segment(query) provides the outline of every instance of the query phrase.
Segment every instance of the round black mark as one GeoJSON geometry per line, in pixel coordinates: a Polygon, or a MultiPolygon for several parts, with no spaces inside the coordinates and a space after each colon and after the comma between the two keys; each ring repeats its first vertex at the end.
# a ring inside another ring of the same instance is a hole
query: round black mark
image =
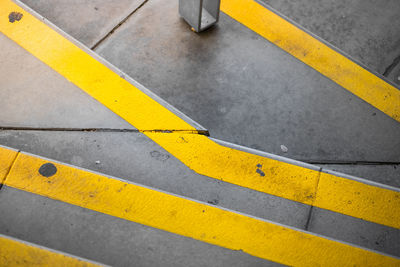
{"type": "Polygon", "coordinates": [[[45,163],[39,168],[39,172],[42,176],[46,177],[50,177],[56,174],[57,170],[56,166],[54,164],[50,163],[45,163]]]}
{"type": "Polygon", "coordinates": [[[9,22],[14,23],[16,21],[20,21],[22,19],[23,15],[22,13],[16,12],[11,12],[8,17],[9,18],[9,22]]]}

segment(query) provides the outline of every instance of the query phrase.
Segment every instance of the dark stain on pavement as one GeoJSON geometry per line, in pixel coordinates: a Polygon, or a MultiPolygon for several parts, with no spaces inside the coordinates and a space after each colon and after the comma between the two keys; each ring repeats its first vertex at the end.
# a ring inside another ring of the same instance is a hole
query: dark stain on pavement
{"type": "Polygon", "coordinates": [[[165,161],[169,159],[171,157],[167,154],[164,154],[157,151],[154,151],[150,152],[151,157],[155,158],[157,160],[161,161],[165,161]]]}
{"type": "Polygon", "coordinates": [[[210,201],[207,201],[209,204],[216,205],[220,202],[219,201],[218,199],[214,199],[210,201]]]}
{"type": "Polygon", "coordinates": [[[16,21],[20,21],[22,19],[23,15],[22,13],[16,12],[11,12],[8,17],[9,18],[9,22],[14,23],[16,21]]]}
{"type": "Polygon", "coordinates": [[[257,166],[256,174],[257,172],[260,176],[264,177],[265,175],[265,173],[261,170],[262,166],[261,164],[257,164],[256,166],[257,166]]]}

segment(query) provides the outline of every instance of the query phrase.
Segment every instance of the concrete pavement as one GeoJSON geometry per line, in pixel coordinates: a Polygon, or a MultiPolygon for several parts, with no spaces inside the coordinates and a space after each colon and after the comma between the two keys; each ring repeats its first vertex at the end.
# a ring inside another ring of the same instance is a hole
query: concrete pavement
{"type": "MultiPolygon", "coordinates": [[[[89,46],[108,36],[95,48],[98,53],[210,130],[211,136],[281,155],[314,163],[324,168],[331,168],[399,188],[399,124],[377,110],[223,14],[219,26],[198,36],[190,32],[184,22],[175,16],[176,2],[166,6],[151,0],[133,13],[137,6],[120,3],[112,8],[101,2],[78,6],[53,2],[50,9],[44,0],[29,4],[55,23],[89,46]],[[92,11],[107,10],[109,25],[99,25],[94,22],[99,17],[92,11]],[[108,35],[107,30],[116,26],[115,21],[123,22],[116,30],[108,35]],[[82,16],[80,12],[88,15],[84,20],[72,19],[72,15],[82,16]],[[78,23],[89,25],[97,24],[91,32],[78,23]]],[[[2,45],[0,81],[2,101],[0,144],[12,147],[161,189],[181,195],[324,235],[376,250],[399,256],[399,230],[328,211],[287,200],[195,174],[174,157],[102,105],[4,36],[0,35],[2,45]]],[[[2,208],[7,216],[1,221],[7,234],[112,265],[125,265],[131,262],[129,247],[137,247],[133,256],[140,258],[140,265],[155,265],[165,258],[167,265],[204,266],[216,262],[221,265],[254,266],[272,264],[242,253],[229,251],[139,225],[122,226],[127,223],[102,214],[93,213],[91,219],[83,219],[90,211],[5,187],[0,195],[4,200],[2,208]],[[31,218],[38,230],[34,234],[25,226],[15,223],[31,218]],[[74,234],[66,235],[63,241],[57,240],[61,232],[73,230],[75,222],[78,226],[74,234]],[[120,233],[142,231],[138,228],[147,230],[134,236],[123,237],[120,233]],[[110,252],[102,240],[106,240],[119,251],[110,252]],[[62,217],[64,213],[77,215],[64,222],[62,217]],[[116,234],[110,233],[105,238],[103,229],[115,229],[116,234]],[[47,202],[50,210],[37,211],[47,202]],[[88,226],[96,231],[81,235],[88,226]],[[195,254],[196,258],[189,262],[186,256],[195,254]],[[155,249],[144,249],[149,243],[154,244],[155,249]],[[18,207],[11,207],[8,203],[19,203],[18,207]],[[123,248],[117,243],[123,239],[123,248]]],[[[372,48],[369,55],[376,55],[372,48]]]]}
{"type": "Polygon", "coordinates": [[[354,161],[373,162],[397,162],[399,158],[398,154],[400,127],[398,123],[382,114],[377,110],[259,36],[255,33],[222,14],[219,26],[199,35],[187,31],[187,25],[176,15],[177,3],[173,2],[166,7],[155,0],[147,3],[140,9],[96,49],[98,53],[208,129],[213,137],[234,143],[303,161],[327,163],[354,161]],[[281,144],[289,149],[286,153],[282,151],[281,144]]]}

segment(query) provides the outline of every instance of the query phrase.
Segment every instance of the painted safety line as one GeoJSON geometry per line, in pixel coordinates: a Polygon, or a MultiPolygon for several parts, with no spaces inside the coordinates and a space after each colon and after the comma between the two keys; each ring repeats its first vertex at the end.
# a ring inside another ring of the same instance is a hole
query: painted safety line
{"type": "Polygon", "coordinates": [[[18,152],[14,150],[4,149],[3,150],[0,146],[0,190],[1,188],[1,183],[2,185],[6,177],[9,172],[11,167],[17,156],[18,152]]]}
{"type": "Polygon", "coordinates": [[[52,250],[26,242],[2,235],[0,235],[0,266],[66,266],[76,267],[103,266],[97,263],[92,262],[76,257],[52,250]]]}
{"type": "Polygon", "coordinates": [[[87,93],[96,99],[129,123],[140,130],[147,130],[142,132],[197,173],[234,184],[269,194],[355,217],[396,228],[400,228],[400,203],[399,192],[377,187],[373,187],[360,182],[345,179],[331,175],[320,175],[319,171],[298,166],[219,145],[204,135],[178,133],[180,132],[164,133],[147,131],[153,129],[183,129],[196,131],[193,127],[159,104],[83,50],[28,12],[9,0],[0,0],[0,31],[87,93]],[[324,187],[323,190],[329,194],[320,194],[316,197],[318,188],[327,185],[323,179],[332,179],[347,186],[346,191],[337,186],[324,187]],[[10,22],[9,16],[13,11],[23,14],[19,21],[10,22]],[[349,199],[345,207],[339,207],[335,204],[338,199],[349,199]],[[377,199],[369,201],[372,196],[377,199]]]}
{"type": "Polygon", "coordinates": [[[205,242],[233,250],[241,250],[253,256],[293,266],[312,266],[316,265],[345,266],[391,266],[400,265],[400,259],[376,252],[325,238],[309,233],[223,209],[203,203],[169,194],[121,180],[111,178],[23,153],[19,153],[15,162],[6,180],[6,186],[29,192],[113,216],[205,242]]]}
{"type": "Polygon", "coordinates": [[[400,122],[400,90],[370,72],[341,54],[281,17],[275,13],[253,0],[221,0],[221,10],[234,19],[260,35],[338,84],[352,93],[391,117],[400,122]]]}

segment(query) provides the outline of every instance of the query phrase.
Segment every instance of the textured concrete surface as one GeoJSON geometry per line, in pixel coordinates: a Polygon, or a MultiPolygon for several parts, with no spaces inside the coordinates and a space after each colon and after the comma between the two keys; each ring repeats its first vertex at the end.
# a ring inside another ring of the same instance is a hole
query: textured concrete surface
{"type": "Polygon", "coordinates": [[[51,128],[103,128],[126,129],[134,129],[131,125],[127,123],[104,106],[75,86],[53,70],[37,59],[15,43],[0,33],[0,41],[1,45],[0,54],[0,127],[28,127],[51,128]]]}
{"type": "Polygon", "coordinates": [[[388,117],[323,76],[273,45],[248,29],[222,14],[218,27],[213,28],[201,34],[193,33],[185,22],[178,17],[177,1],[165,6],[159,0],[150,0],[113,33],[111,37],[100,45],[96,51],[104,57],[209,130],[212,137],[250,147],[300,160],[331,161],[398,161],[400,154],[400,124],[388,117]],[[289,148],[286,154],[281,149],[281,144],[289,148]]]}
{"type": "Polygon", "coordinates": [[[281,13],[301,25],[308,30],[335,46],[378,73],[383,74],[387,68],[400,53],[400,33],[398,29],[400,28],[400,6],[398,0],[383,0],[379,1],[369,0],[301,0],[297,1],[285,0],[259,0],[268,4],[281,13]]]}
{"type": "Polygon", "coordinates": [[[261,266],[279,266],[278,264],[270,262],[251,256],[240,251],[233,251],[156,229],[64,203],[7,187],[3,187],[0,192],[0,233],[34,243],[113,266],[261,266]]]}
{"type": "Polygon", "coordinates": [[[351,175],[376,182],[400,188],[400,164],[382,165],[364,165],[358,164],[354,165],[350,164],[342,164],[338,165],[328,164],[316,164],[325,169],[331,170],[351,175]]]}
{"type": "Polygon", "coordinates": [[[91,47],[108,34],[111,30],[128,16],[146,0],[122,0],[118,1],[98,0],[21,0],[34,10],[61,28],[69,34],[87,46],[91,47]]]}
{"type": "Polygon", "coordinates": [[[136,133],[106,132],[71,132],[37,131],[0,131],[0,144],[15,148],[28,152],[110,175],[184,196],[270,220],[295,227],[304,229],[309,213],[310,207],[306,205],[276,197],[196,174],[167,152],[142,134],[136,133]]]}
{"type": "Polygon", "coordinates": [[[372,223],[359,219],[341,214],[313,207],[308,229],[309,231],[340,240],[346,241],[350,243],[355,244],[378,251],[384,252],[396,256],[400,256],[400,230],[377,224],[372,223]]]}
{"type": "MultiPolygon", "coordinates": [[[[400,162],[400,125],[396,122],[249,30],[222,14],[219,25],[201,34],[192,33],[187,24],[178,16],[177,1],[166,4],[160,0],[150,0],[95,49],[104,57],[208,129],[213,137],[295,159],[316,162],[400,162]]],[[[233,252],[73,206],[9,188],[3,187],[0,192],[0,225],[0,232],[19,238],[113,265],[130,266],[133,258],[137,265],[153,266],[162,261],[167,266],[262,266],[270,264],[240,252],[233,252]]],[[[76,131],[0,131],[0,144],[5,145],[178,194],[300,228],[306,227],[310,208],[300,204],[259,193],[195,174],[171,155],[141,134],[133,132],[104,131],[90,132],[76,131]]],[[[0,42],[5,44],[0,52],[0,127],[75,128],[134,128],[34,58],[0,34],[0,42]]],[[[399,6],[393,1],[319,1],[268,1],[274,7],[380,73],[399,54],[398,17],[389,14],[399,13],[399,6]]],[[[92,46],[132,12],[142,1],[66,1],[24,0],[28,5],[86,45],[92,46]]],[[[307,230],[400,256],[399,231],[314,207],[307,230]]],[[[400,187],[399,164],[384,165],[316,164],[322,167],[339,171],[394,186],[400,187]]],[[[399,72],[396,66],[388,77],[393,80],[399,72]]]]}
{"type": "Polygon", "coordinates": [[[400,86],[400,55],[395,61],[393,65],[391,66],[393,66],[387,74],[388,79],[393,82],[399,86],[400,86]]]}

